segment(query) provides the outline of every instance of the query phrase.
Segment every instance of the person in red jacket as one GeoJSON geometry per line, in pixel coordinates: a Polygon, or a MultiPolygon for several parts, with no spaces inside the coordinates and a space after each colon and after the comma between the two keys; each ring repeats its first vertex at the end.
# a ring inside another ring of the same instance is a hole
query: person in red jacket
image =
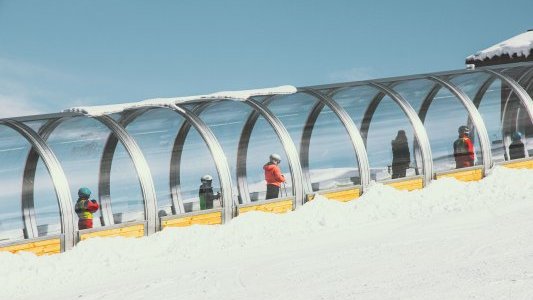
{"type": "Polygon", "coordinates": [[[274,153],[269,156],[269,162],[263,166],[265,178],[267,185],[266,199],[278,198],[280,189],[281,183],[285,182],[285,178],[280,169],[278,165],[280,164],[281,160],[280,155],[274,153]]]}
{"type": "Polygon", "coordinates": [[[454,151],[454,156],[456,163],[456,168],[461,168],[473,166],[475,157],[474,154],[474,149],[473,144],[469,136],[470,130],[467,126],[460,126],[458,130],[459,134],[459,138],[455,141],[453,145],[454,151]]]}
{"type": "Polygon", "coordinates": [[[78,225],[79,230],[93,228],[93,214],[98,210],[99,206],[96,200],[93,199],[89,200],[90,194],[91,196],[91,192],[87,187],[83,187],[79,189],[78,194],[79,197],[75,206],[75,211],[79,218],[78,225]]]}

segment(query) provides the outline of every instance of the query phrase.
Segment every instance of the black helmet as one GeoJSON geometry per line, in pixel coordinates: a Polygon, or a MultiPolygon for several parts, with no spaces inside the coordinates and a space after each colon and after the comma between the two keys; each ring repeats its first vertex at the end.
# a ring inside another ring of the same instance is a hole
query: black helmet
{"type": "Polygon", "coordinates": [[[470,132],[470,128],[466,126],[462,125],[464,126],[460,126],[458,129],[458,133],[461,134],[467,134],[467,136],[470,132]]]}

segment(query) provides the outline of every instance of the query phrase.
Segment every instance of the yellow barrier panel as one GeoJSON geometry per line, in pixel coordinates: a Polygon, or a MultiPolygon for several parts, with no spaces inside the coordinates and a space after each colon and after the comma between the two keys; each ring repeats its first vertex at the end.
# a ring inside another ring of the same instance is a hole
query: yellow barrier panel
{"type": "Polygon", "coordinates": [[[43,240],[26,243],[17,244],[15,245],[0,247],[0,251],[8,251],[14,253],[20,252],[22,251],[31,252],[37,255],[47,255],[60,253],[61,248],[60,243],[61,243],[60,238],[52,238],[54,239],[43,240]]]}
{"type": "Polygon", "coordinates": [[[398,181],[386,183],[384,184],[393,187],[400,190],[405,190],[410,191],[420,189],[424,188],[423,187],[423,179],[421,178],[417,178],[413,179],[409,179],[398,181]]]}
{"type": "Polygon", "coordinates": [[[115,237],[119,236],[124,237],[131,237],[135,238],[144,236],[144,224],[139,224],[130,226],[111,229],[105,229],[98,231],[94,231],[86,233],[80,232],[80,241],[87,240],[85,239],[96,237],[115,237]]]}
{"type": "Polygon", "coordinates": [[[293,206],[293,200],[291,199],[289,200],[285,200],[273,202],[266,203],[262,204],[239,207],[239,214],[245,213],[251,211],[258,211],[274,213],[284,213],[292,210],[293,206]]]}
{"type": "MultiPolygon", "coordinates": [[[[350,188],[352,189],[348,189],[339,191],[334,191],[319,193],[321,195],[330,200],[333,200],[343,202],[348,202],[348,201],[356,199],[360,197],[360,188],[350,188]]],[[[314,195],[307,195],[307,201],[310,201],[314,200],[314,195]]]]}
{"type": "Polygon", "coordinates": [[[503,166],[507,168],[524,169],[533,169],[533,159],[529,158],[530,159],[515,161],[511,161],[503,163],[502,164],[503,166]]]}
{"type": "Polygon", "coordinates": [[[172,219],[167,220],[163,220],[161,223],[162,228],[171,227],[182,227],[189,226],[197,224],[202,225],[211,225],[222,224],[222,214],[219,210],[218,212],[214,212],[205,214],[200,214],[188,216],[172,219]]]}
{"type": "Polygon", "coordinates": [[[462,171],[460,170],[453,172],[441,174],[436,174],[436,179],[438,179],[446,177],[452,177],[458,180],[463,181],[477,181],[482,179],[483,177],[483,169],[481,168],[478,168],[474,169],[470,169],[462,171]]]}

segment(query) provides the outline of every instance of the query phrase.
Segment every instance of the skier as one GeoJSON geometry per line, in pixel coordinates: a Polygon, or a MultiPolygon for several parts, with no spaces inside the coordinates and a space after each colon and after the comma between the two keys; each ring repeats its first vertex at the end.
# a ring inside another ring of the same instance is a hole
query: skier
{"type": "Polygon", "coordinates": [[[213,191],[212,184],[212,179],[213,179],[211,175],[204,175],[201,179],[201,185],[199,188],[200,210],[208,209],[212,209],[213,207],[213,200],[222,198],[221,197],[220,192],[219,192],[215,195],[213,191]]]}
{"type": "Polygon", "coordinates": [[[509,146],[509,155],[511,160],[516,159],[524,158],[525,156],[525,148],[523,143],[521,140],[521,136],[520,132],[513,132],[512,137],[511,136],[512,142],[509,146]]]}
{"type": "Polygon", "coordinates": [[[280,189],[281,183],[285,182],[285,178],[280,169],[278,165],[280,164],[281,158],[279,154],[272,153],[269,158],[269,162],[263,166],[265,179],[267,184],[266,199],[278,198],[280,189]]]}
{"type": "Polygon", "coordinates": [[[79,197],[76,203],[75,207],[75,211],[79,218],[78,225],[79,230],[85,229],[89,229],[93,227],[93,215],[99,208],[97,201],[93,199],[89,200],[90,194],[91,196],[91,192],[87,187],[83,187],[79,189],[78,194],[79,197]]]}
{"type": "Polygon", "coordinates": [[[460,126],[458,129],[459,137],[455,141],[453,145],[455,162],[456,162],[456,168],[470,167],[474,165],[474,149],[473,144],[469,136],[470,130],[467,126],[460,126]]]}
{"type": "Polygon", "coordinates": [[[392,179],[406,177],[406,171],[409,167],[410,161],[410,153],[407,139],[406,134],[404,130],[399,130],[395,139],[391,143],[393,156],[392,165],[392,179]]]}

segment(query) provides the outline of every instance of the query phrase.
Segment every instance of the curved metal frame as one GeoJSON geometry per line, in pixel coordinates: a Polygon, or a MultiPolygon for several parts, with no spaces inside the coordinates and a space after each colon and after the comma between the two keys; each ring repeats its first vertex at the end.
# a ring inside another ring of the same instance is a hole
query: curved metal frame
{"type": "MultiPolygon", "coordinates": [[[[153,216],[157,209],[152,205],[155,201],[155,191],[150,173],[143,155],[136,143],[118,123],[108,116],[99,116],[94,118],[103,124],[111,131],[110,136],[116,135],[125,147],[133,162],[136,169],[144,199],[145,218],[148,224],[147,229],[147,233],[154,233],[158,220],[153,216]]],[[[104,221],[104,225],[109,225],[114,223],[105,223],[105,221],[113,220],[112,215],[109,194],[105,194],[106,189],[102,185],[102,181],[105,181],[105,177],[110,177],[108,172],[104,177],[100,176],[99,181],[99,196],[101,211],[104,221]]],[[[81,114],[53,119],[52,119],[40,128],[39,134],[45,142],[56,128],[65,121],[75,117],[88,117],[81,114]]],[[[39,158],[31,153],[28,156],[24,172],[25,176],[24,185],[33,192],[33,180],[35,176],[35,166],[39,158]]],[[[102,155],[103,160],[105,156],[105,151],[102,155]]],[[[33,195],[31,201],[33,206],[33,195]]],[[[109,161],[109,169],[111,163],[109,161]]],[[[108,193],[110,188],[107,188],[108,193]]]]}
{"type": "MultiPolygon", "coordinates": [[[[418,115],[412,106],[398,93],[391,88],[383,84],[375,82],[371,82],[368,84],[379,90],[380,94],[389,96],[400,108],[405,114],[412,126],[417,143],[420,148],[420,150],[422,161],[422,167],[424,174],[424,185],[427,185],[432,180],[433,174],[433,164],[430,144],[428,136],[424,126],[418,115]]],[[[365,145],[366,143],[366,139],[372,118],[377,108],[385,96],[380,97],[375,97],[373,101],[369,105],[365,114],[361,128],[362,135],[365,137],[365,145]]]]}
{"type": "Polygon", "coordinates": [[[170,108],[177,112],[185,118],[199,133],[206,143],[214,159],[215,164],[220,181],[222,194],[221,195],[223,203],[223,210],[224,210],[222,223],[224,223],[230,220],[233,215],[233,192],[231,178],[231,174],[228,162],[222,147],[210,129],[198,116],[193,114],[192,111],[177,105],[170,105],[170,108]]]}
{"type": "MultiPolygon", "coordinates": [[[[436,76],[429,76],[425,78],[435,82],[449,90],[461,103],[467,111],[478,133],[482,154],[484,175],[486,176],[489,170],[493,165],[490,142],[484,122],[479,112],[472,101],[470,99],[463,91],[447,80],[436,76]]],[[[419,114],[424,116],[419,119],[424,120],[427,112],[436,94],[436,93],[430,98],[426,98],[425,101],[422,105],[419,114]],[[421,110],[425,107],[425,111],[421,110]]]]}
{"type": "Polygon", "coordinates": [[[350,139],[350,141],[355,153],[358,165],[361,184],[361,192],[365,192],[367,189],[370,182],[370,169],[365,144],[360,132],[354,122],[346,111],[330,96],[324,95],[313,89],[303,89],[300,91],[315,97],[318,101],[310,112],[302,133],[300,152],[302,163],[302,167],[305,171],[305,176],[308,181],[307,184],[311,187],[311,182],[309,174],[309,156],[310,140],[315,123],[324,106],[327,106],[337,117],[343,125],[350,139]]]}
{"type": "MultiPolygon", "coordinates": [[[[28,126],[18,121],[7,119],[3,119],[0,123],[13,129],[26,139],[32,146],[30,153],[34,153],[35,156],[42,159],[48,171],[52,181],[58,202],[59,211],[60,215],[61,231],[64,235],[61,247],[62,251],[70,249],[74,246],[75,241],[74,234],[73,212],[72,201],[70,190],[66,176],[57,158],[53,152],[43,139],[32,129],[28,126]]],[[[33,179],[30,185],[26,177],[23,178],[22,196],[24,222],[26,229],[26,238],[34,238],[38,236],[33,203],[33,179]],[[31,203],[29,196],[31,192],[31,203]]],[[[24,173],[26,176],[26,168],[24,173]]]]}
{"type": "MultiPolygon", "coordinates": [[[[170,168],[169,187],[171,192],[172,206],[173,214],[185,213],[183,202],[179,189],[180,181],[180,164],[182,151],[184,142],[191,125],[198,131],[208,146],[213,157],[214,158],[220,158],[220,152],[216,149],[221,147],[216,139],[205,124],[190,111],[182,107],[174,106],[153,106],[134,110],[123,115],[119,123],[125,128],[136,119],[148,111],[154,109],[167,109],[175,112],[186,120],[180,128],[175,140],[171,156],[170,168]]],[[[218,160],[214,159],[221,182],[221,189],[224,191],[232,191],[231,181],[228,183],[223,181],[225,170],[230,170],[224,155],[222,160],[218,166],[218,160]]],[[[232,198],[231,193],[222,193],[222,197],[225,209],[223,221],[231,219],[232,215],[232,198]]],[[[111,163],[117,142],[111,135],[106,143],[104,152],[108,156],[107,160],[111,163]]],[[[101,177],[107,173],[110,166],[101,169],[101,177]]],[[[103,184],[109,185],[109,177],[103,184]]]]}
{"type": "Polygon", "coordinates": [[[249,99],[243,102],[252,107],[253,111],[250,115],[247,122],[245,126],[251,126],[248,128],[244,128],[240,138],[237,157],[237,177],[240,197],[243,203],[249,203],[250,201],[246,171],[246,158],[249,139],[252,127],[256,122],[251,119],[261,116],[272,126],[282,145],[287,156],[290,171],[294,194],[293,209],[305,203],[305,193],[303,187],[303,176],[297,149],[292,140],[289,133],[282,123],[264,104],[252,99],[249,99]]]}

